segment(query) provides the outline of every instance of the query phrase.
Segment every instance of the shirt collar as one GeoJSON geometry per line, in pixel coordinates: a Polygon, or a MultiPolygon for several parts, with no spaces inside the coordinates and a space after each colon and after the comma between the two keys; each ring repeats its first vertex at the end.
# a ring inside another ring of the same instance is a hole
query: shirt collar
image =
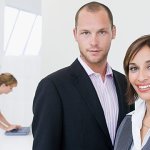
{"type": "Polygon", "coordinates": [[[141,139],[140,130],[142,126],[142,122],[145,114],[146,108],[145,100],[144,102],[143,100],[135,107],[135,111],[132,115],[132,131],[133,139],[134,147],[137,149],[141,149],[141,139]]]}
{"type": "MultiPolygon", "coordinates": [[[[82,57],[78,57],[78,60],[87,73],[89,76],[94,74],[98,74],[92,70],[81,58],[82,57]]],[[[112,69],[108,63],[107,62],[107,67],[106,76],[112,76],[113,78],[113,74],[112,69]]]]}
{"type": "Polygon", "coordinates": [[[135,123],[135,126],[138,126],[136,127],[141,128],[142,124],[142,121],[144,117],[146,109],[146,105],[144,100],[141,100],[137,106],[136,104],[136,108],[134,114],[132,116],[132,122],[135,123]]]}

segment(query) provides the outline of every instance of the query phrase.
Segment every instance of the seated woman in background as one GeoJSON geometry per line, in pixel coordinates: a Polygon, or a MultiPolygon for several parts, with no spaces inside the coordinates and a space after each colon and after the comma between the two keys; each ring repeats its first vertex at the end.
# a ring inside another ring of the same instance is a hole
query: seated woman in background
{"type": "MultiPolygon", "coordinates": [[[[7,94],[12,91],[13,88],[17,86],[17,81],[15,77],[9,73],[4,73],[0,74],[0,94],[7,94]]],[[[18,125],[14,125],[9,123],[5,118],[1,112],[0,113],[0,128],[6,130],[4,131],[9,131],[11,130],[20,128],[20,126],[18,125]]]]}
{"type": "Polygon", "coordinates": [[[128,81],[128,89],[127,94],[129,99],[132,103],[139,98],[143,101],[136,107],[134,112],[127,114],[123,121],[122,122],[117,132],[115,144],[115,150],[150,150],[150,35],[146,35],[141,37],[132,43],[128,49],[125,56],[124,61],[124,68],[128,81]]]}

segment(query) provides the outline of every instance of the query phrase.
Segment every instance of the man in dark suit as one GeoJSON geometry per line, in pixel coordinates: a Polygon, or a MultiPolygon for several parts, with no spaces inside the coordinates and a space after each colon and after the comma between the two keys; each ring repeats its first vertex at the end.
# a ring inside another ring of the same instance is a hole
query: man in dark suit
{"type": "Polygon", "coordinates": [[[33,107],[34,118],[32,124],[33,138],[34,136],[33,146],[33,150],[112,150],[115,138],[116,130],[124,117],[129,112],[129,108],[127,104],[125,95],[126,87],[126,80],[124,76],[110,67],[107,61],[107,56],[110,48],[111,42],[115,37],[116,29],[113,23],[113,19],[112,14],[108,7],[97,2],[90,2],[81,7],[78,11],[75,18],[75,23],[74,36],[78,44],[80,52],[80,56],[69,66],[51,74],[42,80],[38,85],[34,100],[33,107]]]}

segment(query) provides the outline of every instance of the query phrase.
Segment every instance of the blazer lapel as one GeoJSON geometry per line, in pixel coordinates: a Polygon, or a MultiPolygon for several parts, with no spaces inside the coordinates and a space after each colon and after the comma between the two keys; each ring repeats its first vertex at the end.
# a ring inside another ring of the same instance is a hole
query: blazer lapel
{"type": "Polygon", "coordinates": [[[95,89],[89,77],[81,65],[78,61],[77,59],[71,66],[72,71],[72,75],[74,78],[74,83],[81,96],[83,97],[83,99],[89,108],[89,109],[97,121],[99,125],[106,136],[108,140],[109,138],[110,143],[108,143],[111,147],[112,145],[111,140],[109,134],[106,123],[103,110],[98,97],[95,89]]]}
{"type": "Polygon", "coordinates": [[[115,146],[114,150],[129,150],[131,149],[132,141],[133,141],[132,134],[132,129],[131,116],[126,116],[119,128],[117,132],[117,138],[116,136],[115,146]]]}
{"type": "Polygon", "coordinates": [[[145,145],[142,149],[143,150],[148,150],[150,147],[150,136],[149,138],[145,145]]]}
{"type": "Polygon", "coordinates": [[[125,127],[123,136],[125,136],[123,141],[122,142],[122,147],[124,144],[124,150],[128,150],[126,149],[130,150],[131,149],[132,141],[133,143],[132,131],[132,127],[131,116],[127,116],[127,122],[125,127]],[[128,140],[125,140],[126,139],[128,140]]]}

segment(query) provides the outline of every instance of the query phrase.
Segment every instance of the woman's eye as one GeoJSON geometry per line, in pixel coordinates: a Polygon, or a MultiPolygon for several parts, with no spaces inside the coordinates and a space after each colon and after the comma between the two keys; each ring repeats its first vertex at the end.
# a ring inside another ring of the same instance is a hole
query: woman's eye
{"type": "Polygon", "coordinates": [[[131,72],[135,72],[139,69],[136,67],[129,67],[129,71],[131,72]]]}

